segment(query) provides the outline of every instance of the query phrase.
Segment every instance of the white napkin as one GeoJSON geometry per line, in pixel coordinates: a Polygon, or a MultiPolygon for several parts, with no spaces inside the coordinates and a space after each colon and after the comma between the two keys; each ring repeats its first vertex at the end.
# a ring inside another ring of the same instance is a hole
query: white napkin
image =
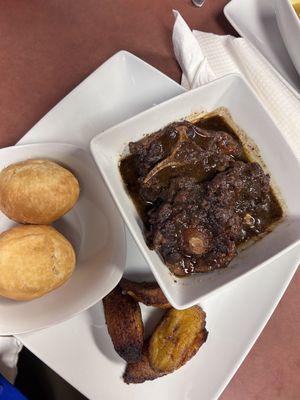
{"type": "Polygon", "coordinates": [[[214,79],[232,73],[240,73],[250,84],[258,96],[262,101],[272,116],[278,127],[284,135],[297,156],[300,160],[300,101],[288,87],[284,85],[268,64],[261,54],[249,43],[244,38],[235,38],[231,36],[223,36],[197,31],[191,31],[181,16],[177,11],[173,11],[175,18],[173,33],[173,45],[176,58],[183,71],[182,85],[189,89],[192,89],[214,79]]]}
{"type": "Polygon", "coordinates": [[[18,355],[22,348],[21,342],[17,339],[13,337],[7,336],[2,336],[0,339],[0,372],[7,380],[13,384],[15,380],[17,373],[17,369],[18,355]]]}
{"type": "Polygon", "coordinates": [[[193,35],[190,29],[181,16],[178,11],[174,10],[175,22],[173,32],[173,43],[175,55],[179,63],[181,68],[189,83],[190,88],[195,88],[215,79],[215,75],[211,69],[198,44],[197,40],[193,35]]]}

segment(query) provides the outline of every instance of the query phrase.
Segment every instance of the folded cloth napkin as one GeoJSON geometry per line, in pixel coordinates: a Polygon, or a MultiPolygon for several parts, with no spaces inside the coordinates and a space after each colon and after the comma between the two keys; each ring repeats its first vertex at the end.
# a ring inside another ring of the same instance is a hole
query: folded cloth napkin
{"type": "Polygon", "coordinates": [[[18,355],[22,348],[21,342],[17,339],[13,337],[9,336],[2,336],[0,339],[0,372],[9,382],[13,384],[15,380],[17,373],[17,369],[18,355]]]}
{"type": "Polygon", "coordinates": [[[223,36],[197,31],[191,31],[179,13],[173,10],[175,21],[173,31],[173,43],[175,56],[183,72],[182,83],[187,89],[192,89],[212,80],[231,73],[239,73],[247,80],[270,113],[278,127],[284,135],[297,156],[300,160],[300,101],[296,96],[280,79],[274,72],[264,58],[246,39],[233,37],[228,35],[223,36]]]}

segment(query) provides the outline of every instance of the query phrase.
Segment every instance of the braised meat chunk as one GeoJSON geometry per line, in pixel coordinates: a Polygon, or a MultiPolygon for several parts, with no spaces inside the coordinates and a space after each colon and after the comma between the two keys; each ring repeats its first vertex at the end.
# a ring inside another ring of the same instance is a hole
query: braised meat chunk
{"type": "Polygon", "coordinates": [[[137,170],[139,175],[139,180],[141,188],[140,194],[146,202],[152,202],[161,198],[165,189],[168,188],[170,179],[174,177],[185,176],[192,176],[199,180],[203,180],[212,176],[219,171],[223,171],[235,161],[233,160],[243,158],[243,150],[241,144],[226,132],[211,132],[200,128],[186,121],[180,123],[172,124],[156,134],[147,137],[136,143],[130,143],[129,147],[132,155],[134,156],[137,170]]]}
{"type": "Polygon", "coordinates": [[[272,207],[272,199],[270,195],[269,177],[265,175],[259,164],[239,162],[234,163],[227,171],[218,174],[210,181],[198,183],[194,178],[184,178],[173,179],[164,200],[159,207],[153,207],[149,212],[149,229],[147,233],[148,242],[150,247],[160,252],[164,260],[173,273],[177,275],[183,275],[195,272],[204,272],[219,268],[226,267],[236,254],[236,245],[249,238],[264,231],[270,219],[270,211],[272,207]]]}
{"type": "Polygon", "coordinates": [[[271,224],[282,216],[282,211],[270,187],[270,179],[258,164],[248,160],[238,137],[233,134],[232,129],[218,117],[214,120],[195,124],[185,121],[171,124],[165,128],[136,142],[129,145],[130,155],[121,161],[120,168],[126,186],[136,205],[145,225],[145,237],[149,247],[159,252],[165,263],[174,274],[180,276],[198,272],[206,272],[226,267],[237,253],[237,246],[252,237],[266,231],[271,224]]]}

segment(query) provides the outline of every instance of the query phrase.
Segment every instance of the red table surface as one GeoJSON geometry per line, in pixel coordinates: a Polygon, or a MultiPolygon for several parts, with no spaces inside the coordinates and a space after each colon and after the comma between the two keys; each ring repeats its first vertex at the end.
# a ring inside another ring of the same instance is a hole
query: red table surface
{"type": "MultiPolygon", "coordinates": [[[[0,146],[12,145],[19,139],[46,113],[76,85],[118,50],[125,49],[133,53],[179,82],[181,73],[173,55],[171,37],[173,19],[172,8],[179,10],[191,28],[222,34],[236,34],[223,15],[223,7],[229,1],[223,0],[207,0],[204,6],[200,9],[194,7],[189,0],[0,0],[0,141],[0,146]]],[[[295,277],[272,317],[250,353],[221,397],[222,400],[278,400],[295,400],[300,398],[300,343],[299,339],[300,323],[299,297],[300,277],[299,272],[295,277]]]]}

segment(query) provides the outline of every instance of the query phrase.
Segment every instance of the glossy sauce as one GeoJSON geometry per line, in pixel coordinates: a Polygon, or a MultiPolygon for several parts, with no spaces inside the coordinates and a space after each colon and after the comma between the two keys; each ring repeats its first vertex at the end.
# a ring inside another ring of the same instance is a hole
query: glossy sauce
{"type": "MultiPolygon", "coordinates": [[[[120,161],[119,169],[125,186],[130,196],[134,203],[139,214],[142,219],[146,229],[148,229],[148,211],[152,208],[159,205],[161,203],[146,202],[140,195],[140,188],[139,177],[136,165],[135,155],[129,155],[120,161]]],[[[178,176],[191,176],[197,179],[198,182],[206,181],[212,179],[215,174],[211,171],[206,175],[201,172],[201,166],[192,163],[190,166],[173,167],[171,166],[158,173],[160,181],[167,182],[172,178],[178,176]]],[[[213,116],[199,119],[194,125],[206,130],[215,132],[222,131],[227,133],[242,145],[240,139],[222,116],[213,116]]],[[[265,214],[263,224],[268,227],[281,218],[283,214],[282,209],[277,199],[271,189],[271,206],[267,218],[265,214]]],[[[164,145],[171,149],[174,144],[175,138],[169,135],[162,138],[164,145]],[[169,137],[170,143],[165,142],[167,137],[169,137]]],[[[244,151],[243,151],[238,159],[245,162],[251,162],[244,151]]],[[[253,215],[258,221],[261,215],[253,215]]],[[[245,241],[255,234],[247,235],[247,237],[245,241]]],[[[201,142],[201,146],[205,145],[205,139],[201,142]]],[[[211,160],[212,164],[215,161],[211,160]]]]}

